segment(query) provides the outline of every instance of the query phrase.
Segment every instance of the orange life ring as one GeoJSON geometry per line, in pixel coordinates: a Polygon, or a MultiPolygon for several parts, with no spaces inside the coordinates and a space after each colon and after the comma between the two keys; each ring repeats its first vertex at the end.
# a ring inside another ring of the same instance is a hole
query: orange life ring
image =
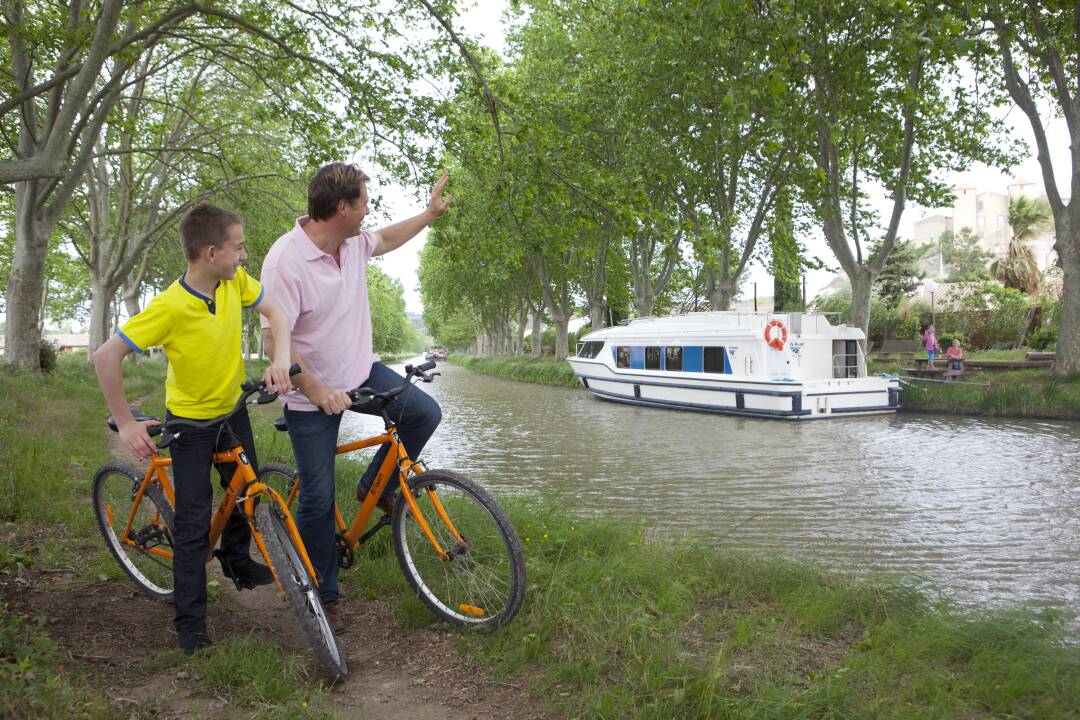
{"type": "Polygon", "coordinates": [[[773,318],[766,326],[764,332],[764,337],[768,345],[779,351],[783,350],[784,346],[788,339],[788,332],[782,321],[773,318]],[[774,326],[780,329],[780,334],[776,337],[771,336],[771,330],[774,326]]]}

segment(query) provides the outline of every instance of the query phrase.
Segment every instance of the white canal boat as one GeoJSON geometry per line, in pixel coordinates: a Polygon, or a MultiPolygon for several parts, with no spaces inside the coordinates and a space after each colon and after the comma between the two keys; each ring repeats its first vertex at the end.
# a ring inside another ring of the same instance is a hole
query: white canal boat
{"type": "Polygon", "coordinates": [[[590,333],[579,342],[576,356],[567,358],[583,385],[598,398],[637,405],[793,420],[896,412],[900,385],[895,378],[867,376],[861,329],[833,324],[821,313],[772,313],[710,312],[668,317],[640,318],[590,333]]]}

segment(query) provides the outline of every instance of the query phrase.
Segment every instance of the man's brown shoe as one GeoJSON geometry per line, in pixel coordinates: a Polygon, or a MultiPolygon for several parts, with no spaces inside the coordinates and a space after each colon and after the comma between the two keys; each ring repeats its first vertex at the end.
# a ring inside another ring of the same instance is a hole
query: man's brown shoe
{"type": "Polygon", "coordinates": [[[396,493],[384,493],[377,502],[376,507],[388,515],[392,515],[396,501],[396,493]]]}
{"type": "Polygon", "coordinates": [[[324,610],[329,624],[333,632],[337,634],[345,632],[346,626],[339,613],[338,600],[324,605],[324,610]]]}

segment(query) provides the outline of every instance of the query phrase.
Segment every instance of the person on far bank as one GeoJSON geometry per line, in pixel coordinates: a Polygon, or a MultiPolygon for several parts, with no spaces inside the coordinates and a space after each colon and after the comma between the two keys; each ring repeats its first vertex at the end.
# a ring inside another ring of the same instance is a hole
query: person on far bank
{"type": "Polygon", "coordinates": [[[951,370],[961,370],[962,366],[963,352],[959,338],[953,338],[951,345],[946,351],[948,367],[951,370]]]}
{"type": "MultiPolygon", "coordinates": [[[[331,163],[318,170],[308,187],[308,215],[298,219],[292,229],[276,241],[263,262],[262,282],[284,308],[292,335],[292,361],[300,363],[304,371],[296,377],[296,390],[281,398],[301,482],[296,520],[306,549],[320,580],[319,594],[335,633],[345,629],[338,607],[339,587],[334,501],[335,479],[335,452],[342,415],[351,405],[347,391],[363,385],[380,392],[400,386],[406,379],[374,358],[365,270],[371,258],[397,249],[446,212],[453,198],[443,194],[449,177],[445,171],[435,186],[425,211],[372,233],[360,228],[368,212],[367,176],[355,164],[331,163]]],[[[414,385],[387,407],[409,456],[416,460],[442,418],[438,403],[414,385]]],[[[358,499],[366,495],[389,448],[381,446],[357,485],[358,499]]],[[[387,514],[392,511],[398,484],[396,476],[383,492],[377,506],[387,514]]],[[[370,414],[379,414],[372,405],[370,414]]]]}
{"type": "MultiPolygon", "coordinates": [[[[179,231],[188,266],[184,274],[93,353],[98,380],[125,446],[142,461],[158,450],[146,429],[158,421],[135,422],[123,390],[122,359],[130,352],[142,352],[153,346],[163,346],[169,358],[166,379],[166,423],[177,418],[207,420],[231,411],[240,395],[245,372],[241,349],[241,309],[255,306],[283,346],[262,376],[270,392],[286,393],[290,388],[288,343],[290,335],[286,314],[265,296],[262,287],[239,266],[247,258],[241,218],[232,212],[205,203],[190,210],[180,221],[179,231]]],[[[213,497],[210,473],[220,429],[185,428],[170,445],[176,503],[173,536],[174,622],[180,648],[187,654],[211,644],[206,628],[206,563],[213,497]]],[[[218,555],[224,574],[249,588],[274,582],[270,569],[249,557],[250,531],[239,504],[226,523],[218,555]]],[[[257,473],[257,458],[246,408],[228,422],[257,473]]],[[[218,467],[225,487],[236,467],[218,467]]]]}
{"type": "Polygon", "coordinates": [[[927,327],[922,336],[924,347],[928,355],[928,369],[935,369],[935,362],[937,354],[940,350],[936,336],[935,326],[932,324],[927,327]]]}

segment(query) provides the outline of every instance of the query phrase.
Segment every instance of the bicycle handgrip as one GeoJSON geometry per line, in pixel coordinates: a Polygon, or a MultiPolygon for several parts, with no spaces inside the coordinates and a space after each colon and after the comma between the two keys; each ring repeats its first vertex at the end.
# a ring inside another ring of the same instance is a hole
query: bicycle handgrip
{"type": "Polygon", "coordinates": [[[423,373],[436,367],[436,360],[430,360],[414,368],[415,372],[423,373]]]}

